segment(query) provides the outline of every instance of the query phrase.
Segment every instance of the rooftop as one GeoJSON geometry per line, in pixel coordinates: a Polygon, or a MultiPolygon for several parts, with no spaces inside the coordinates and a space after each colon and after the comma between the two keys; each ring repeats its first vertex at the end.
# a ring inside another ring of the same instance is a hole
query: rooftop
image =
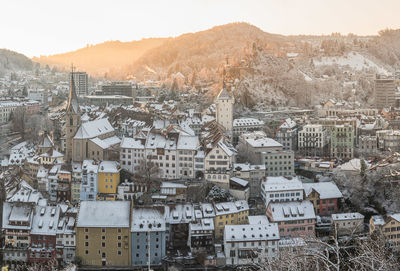
{"type": "Polygon", "coordinates": [[[124,228],[129,227],[130,223],[130,201],[81,201],[77,224],[77,227],[103,227],[124,228]]]}

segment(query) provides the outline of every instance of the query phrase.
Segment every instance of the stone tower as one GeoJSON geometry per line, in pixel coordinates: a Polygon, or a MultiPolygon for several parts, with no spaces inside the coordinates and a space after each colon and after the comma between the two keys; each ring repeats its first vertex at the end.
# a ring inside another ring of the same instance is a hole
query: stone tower
{"type": "Polygon", "coordinates": [[[219,94],[216,99],[216,119],[217,123],[218,123],[224,127],[229,134],[232,134],[233,130],[233,115],[234,103],[234,99],[233,95],[230,94],[225,87],[224,87],[219,94]]]}
{"type": "Polygon", "coordinates": [[[75,87],[76,88],[73,75],[73,70],[72,68],[70,87],[68,100],[65,117],[64,116],[65,124],[66,150],[65,157],[67,163],[70,163],[72,159],[73,139],[77,131],[81,124],[81,119],[79,106],[75,87]]]}

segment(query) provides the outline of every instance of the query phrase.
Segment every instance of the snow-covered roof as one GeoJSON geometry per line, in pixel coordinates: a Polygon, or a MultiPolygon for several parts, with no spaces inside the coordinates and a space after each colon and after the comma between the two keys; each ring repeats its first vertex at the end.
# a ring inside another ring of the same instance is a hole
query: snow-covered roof
{"type": "Polygon", "coordinates": [[[196,150],[198,146],[199,141],[197,136],[180,135],[178,139],[177,149],[180,150],[196,150]]]}
{"type": "Polygon", "coordinates": [[[216,216],[230,214],[245,211],[249,209],[248,203],[247,202],[243,200],[238,200],[240,201],[232,202],[228,202],[216,203],[214,207],[215,207],[215,212],[216,216]]]}
{"type": "Polygon", "coordinates": [[[120,166],[118,162],[114,161],[102,161],[99,166],[99,168],[98,172],[114,173],[118,173],[120,170],[120,166]]]}
{"type": "MultiPolygon", "coordinates": [[[[379,215],[375,215],[371,216],[371,218],[372,220],[374,225],[377,226],[383,226],[385,224],[385,220],[384,220],[383,216],[379,215]]],[[[400,220],[399,221],[400,223],[400,220]]]]}
{"type": "Polygon", "coordinates": [[[161,186],[159,187],[162,188],[186,188],[188,187],[182,184],[170,182],[162,182],[161,186]]]}
{"type": "Polygon", "coordinates": [[[144,149],[144,146],[141,141],[133,138],[128,137],[124,137],[121,142],[120,147],[122,149],[144,149]]]}
{"type": "Polygon", "coordinates": [[[268,224],[269,222],[268,217],[265,215],[259,215],[255,216],[248,216],[248,220],[249,224],[268,224]]]}
{"type": "Polygon", "coordinates": [[[289,118],[285,119],[283,123],[280,125],[279,129],[292,129],[296,126],[296,122],[291,119],[292,118],[289,118]]]}
{"type": "Polygon", "coordinates": [[[400,213],[396,213],[394,214],[393,214],[388,215],[399,222],[400,222],[400,213]]]}
{"type": "Polygon", "coordinates": [[[340,220],[347,220],[360,219],[364,219],[364,215],[361,214],[357,212],[352,212],[354,213],[344,213],[332,214],[331,216],[333,221],[340,220]]]}
{"type": "Polygon", "coordinates": [[[288,238],[290,237],[287,237],[280,239],[278,245],[279,243],[279,247],[303,247],[307,245],[304,239],[300,237],[296,237],[288,238]]]}
{"type": "Polygon", "coordinates": [[[252,225],[253,224],[245,225],[226,225],[224,232],[224,240],[227,242],[236,242],[251,241],[274,240],[280,240],[278,225],[277,223],[269,223],[262,225],[258,224],[252,225]]]}
{"type": "Polygon", "coordinates": [[[265,182],[262,182],[262,187],[264,191],[272,192],[277,191],[301,190],[303,189],[303,183],[297,178],[299,177],[293,177],[290,179],[288,179],[282,176],[275,177],[271,176],[268,176],[265,182]]]}
{"type": "Polygon", "coordinates": [[[313,189],[314,190],[320,195],[320,199],[327,199],[342,198],[343,196],[339,189],[338,188],[335,183],[331,182],[321,182],[317,183],[304,183],[303,185],[306,196],[309,196],[313,189]]]}
{"type": "Polygon", "coordinates": [[[259,126],[264,125],[264,122],[261,120],[260,120],[253,118],[240,118],[238,119],[234,119],[233,122],[233,127],[237,127],[254,126],[259,126]]]}
{"type": "Polygon", "coordinates": [[[310,201],[304,200],[306,201],[300,201],[278,202],[271,202],[268,209],[271,211],[272,220],[275,222],[280,221],[291,221],[295,220],[314,219],[316,218],[313,205],[310,201]]]}
{"type": "Polygon", "coordinates": [[[159,211],[155,209],[151,208],[136,208],[138,209],[133,209],[132,214],[132,219],[131,232],[138,232],[159,231],[165,231],[165,219],[163,214],[159,211]]]}
{"type": "Polygon", "coordinates": [[[248,181],[242,179],[237,177],[232,177],[229,179],[239,185],[243,186],[244,187],[248,185],[248,181]]]}
{"type": "Polygon", "coordinates": [[[214,223],[213,219],[209,218],[204,218],[199,220],[195,223],[190,223],[189,226],[189,232],[192,232],[191,235],[194,236],[200,235],[204,233],[198,233],[194,231],[214,231],[214,223]]]}
{"type": "Polygon", "coordinates": [[[125,228],[129,227],[130,223],[130,201],[81,201],[78,216],[77,227],[104,227],[125,228]]]}
{"type": "Polygon", "coordinates": [[[57,231],[57,228],[59,220],[60,212],[60,208],[57,206],[36,206],[36,212],[33,219],[32,225],[31,234],[44,235],[56,235],[57,231]]]}
{"type": "Polygon", "coordinates": [[[257,170],[265,170],[265,165],[253,165],[249,163],[235,163],[233,168],[234,168],[235,171],[248,172],[246,171],[257,170]]]}
{"type": "Polygon", "coordinates": [[[83,123],[82,123],[74,137],[76,139],[85,139],[94,138],[110,132],[113,132],[114,130],[107,118],[104,118],[96,120],[83,123]]]}
{"type": "Polygon", "coordinates": [[[33,216],[33,212],[30,206],[26,205],[24,205],[18,206],[8,202],[4,202],[3,204],[2,217],[2,228],[5,229],[14,229],[29,230],[31,227],[33,216]],[[17,221],[28,223],[28,225],[12,225],[11,226],[10,221],[19,222],[17,221]]]}
{"type": "Polygon", "coordinates": [[[282,147],[282,144],[271,138],[265,137],[261,137],[263,138],[249,138],[245,139],[248,144],[255,148],[274,147],[282,147]]]}

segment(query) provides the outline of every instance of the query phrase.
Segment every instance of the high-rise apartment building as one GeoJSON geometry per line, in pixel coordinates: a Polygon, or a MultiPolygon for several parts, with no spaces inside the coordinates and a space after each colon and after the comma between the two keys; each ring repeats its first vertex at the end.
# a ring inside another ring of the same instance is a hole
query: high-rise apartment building
{"type": "Polygon", "coordinates": [[[383,79],[377,78],[375,81],[375,104],[376,108],[381,109],[385,107],[395,106],[395,97],[396,87],[395,80],[393,79],[383,79]]]}
{"type": "Polygon", "coordinates": [[[70,73],[72,74],[74,79],[76,90],[77,95],[80,97],[82,97],[88,95],[88,76],[86,72],[74,72],[70,73]]]}

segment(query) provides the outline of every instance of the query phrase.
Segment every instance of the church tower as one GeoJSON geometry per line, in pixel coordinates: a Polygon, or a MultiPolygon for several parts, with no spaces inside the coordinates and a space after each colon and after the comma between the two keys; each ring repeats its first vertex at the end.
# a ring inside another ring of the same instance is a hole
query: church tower
{"type": "Polygon", "coordinates": [[[76,91],[76,86],[74,80],[73,71],[73,67],[72,69],[70,85],[68,101],[66,111],[65,118],[64,116],[65,124],[65,128],[66,146],[65,151],[66,149],[65,157],[67,163],[70,163],[72,159],[73,139],[77,131],[81,124],[81,119],[79,106],[76,91]]]}
{"type": "Polygon", "coordinates": [[[234,100],[234,96],[226,90],[225,85],[225,83],[223,88],[219,94],[216,99],[216,119],[217,123],[218,123],[224,127],[229,134],[232,134],[233,130],[233,118],[234,100]]]}

